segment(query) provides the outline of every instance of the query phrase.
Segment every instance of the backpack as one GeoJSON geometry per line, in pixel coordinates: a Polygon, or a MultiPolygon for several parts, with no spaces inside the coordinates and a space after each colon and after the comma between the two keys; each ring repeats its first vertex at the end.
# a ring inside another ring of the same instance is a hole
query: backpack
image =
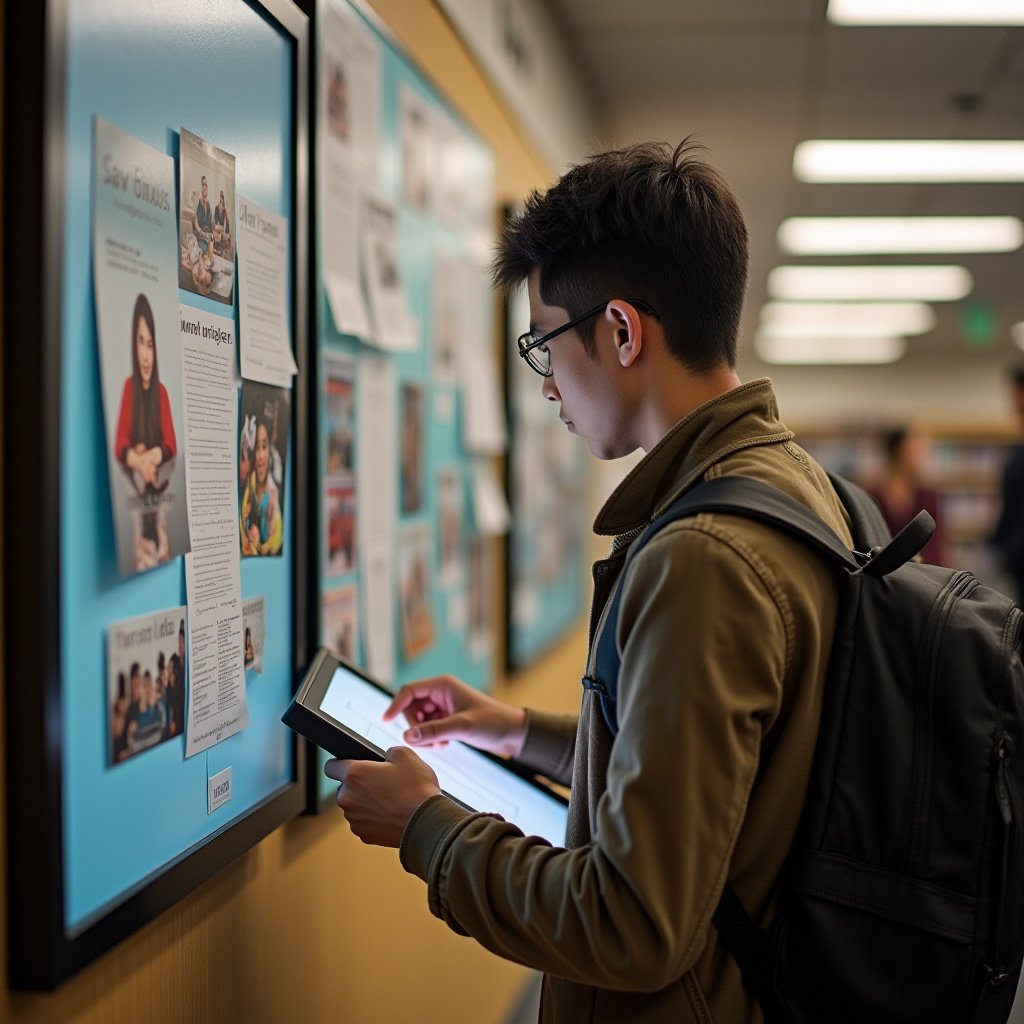
{"type": "Polygon", "coordinates": [[[1022,661],[1022,612],[1009,598],[980,584],[971,573],[911,561],[935,528],[925,511],[892,539],[876,504],[862,489],[837,476],[830,477],[851,518],[854,552],[811,510],[766,483],[743,477],[714,478],[687,491],[633,542],[610,602],[595,661],[595,676],[584,678],[584,687],[595,691],[613,736],[618,730],[615,707],[619,659],[615,640],[621,585],[630,561],[666,524],[708,510],[757,519],[796,536],[834,563],[844,576],[812,773],[795,843],[780,881],[776,914],[770,930],[758,929],[728,885],[713,920],[770,1024],[992,1024],[1006,1021],[1014,999],[1024,944],[1021,898],[1021,798],[1024,793],[1024,665],[1022,661]]]}

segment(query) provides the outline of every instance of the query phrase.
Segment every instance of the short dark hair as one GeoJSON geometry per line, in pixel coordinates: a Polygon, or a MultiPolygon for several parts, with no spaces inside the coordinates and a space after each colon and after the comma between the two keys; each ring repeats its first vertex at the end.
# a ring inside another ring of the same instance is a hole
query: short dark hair
{"type": "Polygon", "coordinates": [[[906,426],[901,425],[886,430],[883,434],[882,439],[882,443],[888,459],[891,461],[897,459],[908,437],[909,431],[906,426]]]}
{"type": "MultiPolygon", "coordinates": [[[[491,268],[494,285],[506,295],[521,285],[535,267],[539,272],[540,294],[545,303],[564,308],[572,318],[614,297],[641,300],[656,310],[671,351],[685,366],[701,372],[722,364],[735,365],[737,336],[748,275],[748,234],[735,193],[716,170],[693,155],[702,148],[688,138],[673,149],[666,143],[644,143],[598,154],[571,169],[544,193],[532,191],[522,212],[507,221],[500,234],[491,268]]],[[[578,330],[589,353],[594,352],[594,321],[585,321],[578,330]]]]}

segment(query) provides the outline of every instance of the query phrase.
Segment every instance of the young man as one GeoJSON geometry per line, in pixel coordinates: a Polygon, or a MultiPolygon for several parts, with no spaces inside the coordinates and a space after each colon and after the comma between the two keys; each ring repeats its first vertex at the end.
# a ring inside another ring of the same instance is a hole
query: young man
{"type": "MultiPolygon", "coordinates": [[[[342,782],[337,801],[354,832],[366,842],[399,847],[404,868],[426,880],[432,912],[497,953],[546,973],[540,1019],[551,1022],[759,1022],[763,1016],[710,922],[727,879],[756,921],[770,920],[777,879],[796,830],[815,745],[840,581],[805,545],[763,524],[725,514],[703,514],[666,527],[634,560],[620,582],[618,732],[613,738],[592,691],[584,691],[578,720],[510,708],[447,676],[412,684],[397,693],[387,717],[404,714],[413,746],[456,737],[516,759],[572,787],[566,849],[555,849],[493,816],[467,813],[439,793],[432,771],[408,748],[392,748],[383,763],[332,761],[327,773],[342,782]]],[[[573,169],[545,194],[533,194],[499,240],[493,273],[499,288],[529,287],[532,323],[519,352],[543,376],[542,394],[597,457],[609,460],[642,448],[647,455],[613,493],[595,520],[597,533],[614,536],[610,557],[596,564],[589,675],[609,595],[619,578],[630,542],[679,494],[704,479],[733,473],[761,479],[796,497],[850,542],[846,516],[823,470],[791,441],[767,379],[742,385],[734,372],[736,340],[747,276],[747,233],[735,198],[724,181],[686,145],[641,145],[602,154],[573,169]]]]}

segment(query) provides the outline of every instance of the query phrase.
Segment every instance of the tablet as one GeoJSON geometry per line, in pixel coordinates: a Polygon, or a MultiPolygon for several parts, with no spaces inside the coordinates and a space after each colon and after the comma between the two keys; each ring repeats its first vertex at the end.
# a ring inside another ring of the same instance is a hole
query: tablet
{"type": "MultiPolygon", "coordinates": [[[[392,693],[357,668],[322,648],[314,659],[293,700],[281,721],[337,757],[382,760],[389,746],[405,745],[401,735],[407,726],[402,715],[388,723],[380,719],[392,698],[392,693]]],[[[496,812],[528,835],[537,835],[560,847],[565,843],[567,800],[510,763],[455,740],[443,748],[411,748],[434,769],[443,793],[470,811],[496,812]]]]}

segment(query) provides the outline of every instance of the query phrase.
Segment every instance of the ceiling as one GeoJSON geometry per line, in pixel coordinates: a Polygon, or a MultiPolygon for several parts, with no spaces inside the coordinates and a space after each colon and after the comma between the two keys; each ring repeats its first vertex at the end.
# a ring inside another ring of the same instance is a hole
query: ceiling
{"type": "Polygon", "coordinates": [[[741,340],[741,372],[747,378],[766,373],[806,395],[828,375],[842,388],[859,387],[864,407],[904,394],[933,418],[949,407],[970,416],[1002,401],[1002,369],[1022,353],[1011,342],[1009,326],[1024,320],[1024,250],[1006,254],[875,257],[789,257],[780,252],[774,237],[781,220],[792,215],[1015,215],[1024,219],[1024,184],[806,184],[795,181],[791,170],[794,145],[808,138],[1024,139],[1024,28],[906,27],[840,27],[827,22],[825,0],[544,0],[565,38],[568,54],[592,98],[601,128],[594,150],[650,138],[674,141],[694,132],[739,194],[751,234],[751,280],[741,340]],[[763,366],[753,352],[752,339],[770,268],[783,263],[960,263],[972,272],[976,286],[962,302],[935,304],[938,322],[931,333],[910,339],[908,354],[893,366],[835,370],[763,366]],[[969,343],[962,325],[968,305],[984,303],[995,313],[996,329],[987,344],[969,343]]]}

